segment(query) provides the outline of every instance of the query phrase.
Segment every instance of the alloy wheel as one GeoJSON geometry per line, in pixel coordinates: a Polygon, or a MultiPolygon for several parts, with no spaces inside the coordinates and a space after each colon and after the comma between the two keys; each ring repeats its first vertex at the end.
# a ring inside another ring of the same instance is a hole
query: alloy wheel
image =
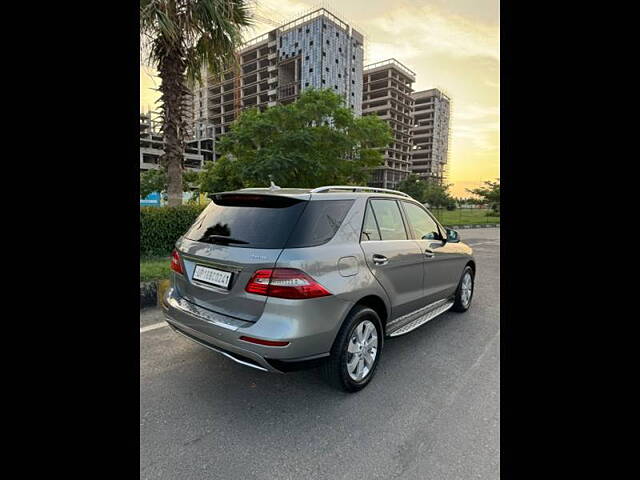
{"type": "Polygon", "coordinates": [[[347,370],[351,379],[359,382],[369,375],[373,367],[378,351],[378,337],[375,325],[370,320],[365,320],[356,326],[349,341],[347,349],[347,370]]]}

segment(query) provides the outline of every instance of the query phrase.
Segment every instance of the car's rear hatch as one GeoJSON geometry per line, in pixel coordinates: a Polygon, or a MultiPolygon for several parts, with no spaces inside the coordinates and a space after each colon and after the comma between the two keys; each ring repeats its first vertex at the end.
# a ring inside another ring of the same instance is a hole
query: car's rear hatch
{"type": "Polygon", "coordinates": [[[267,297],[246,292],[245,287],[256,270],[274,268],[279,257],[292,231],[305,208],[310,195],[301,193],[288,195],[279,194],[234,192],[214,195],[211,203],[177,244],[177,248],[183,263],[184,275],[175,275],[175,285],[179,293],[187,300],[209,310],[248,321],[256,321],[262,313],[267,297]]]}

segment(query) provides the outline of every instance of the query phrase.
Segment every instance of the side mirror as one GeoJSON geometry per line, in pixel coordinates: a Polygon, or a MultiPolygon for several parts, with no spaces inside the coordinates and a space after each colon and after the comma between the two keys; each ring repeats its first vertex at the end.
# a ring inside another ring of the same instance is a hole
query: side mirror
{"type": "Polygon", "coordinates": [[[447,236],[447,242],[456,243],[458,243],[460,240],[458,232],[452,229],[448,228],[446,228],[447,236]]]}

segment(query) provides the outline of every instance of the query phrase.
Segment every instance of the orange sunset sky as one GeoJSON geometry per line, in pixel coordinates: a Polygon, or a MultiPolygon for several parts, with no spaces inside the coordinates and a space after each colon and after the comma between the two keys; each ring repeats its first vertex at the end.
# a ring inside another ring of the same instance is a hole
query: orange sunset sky
{"type": "MultiPolygon", "coordinates": [[[[281,24],[322,6],[365,35],[365,65],[393,57],[417,73],[414,91],[436,87],[441,89],[452,98],[450,146],[449,151],[449,183],[454,184],[450,192],[455,196],[469,196],[465,189],[499,177],[500,91],[499,0],[354,0],[339,2],[315,2],[299,0],[260,0],[248,2],[257,15],[281,24]]],[[[153,69],[140,65],[140,110],[156,109],[157,92],[153,90],[159,84],[153,69]]],[[[247,40],[271,30],[273,26],[255,19],[255,26],[244,33],[247,40]]]]}

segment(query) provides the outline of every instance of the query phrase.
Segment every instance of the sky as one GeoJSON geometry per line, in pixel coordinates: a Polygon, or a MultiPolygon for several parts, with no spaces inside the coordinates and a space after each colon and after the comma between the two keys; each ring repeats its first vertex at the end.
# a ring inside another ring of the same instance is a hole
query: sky
{"type": "MultiPolygon", "coordinates": [[[[438,87],[452,99],[451,109],[449,159],[449,183],[453,184],[450,191],[455,196],[468,196],[466,189],[481,185],[483,181],[499,178],[500,91],[499,0],[353,0],[343,2],[288,0],[249,0],[257,16],[282,24],[322,6],[365,35],[365,64],[394,58],[416,72],[416,81],[413,86],[415,91],[438,87]]],[[[158,95],[154,89],[159,85],[152,69],[140,65],[141,110],[153,109],[158,95]]],[[[245,36],[246,41],[276,27],[257,20],[253,28],[247,30],[245,36]]]]}

